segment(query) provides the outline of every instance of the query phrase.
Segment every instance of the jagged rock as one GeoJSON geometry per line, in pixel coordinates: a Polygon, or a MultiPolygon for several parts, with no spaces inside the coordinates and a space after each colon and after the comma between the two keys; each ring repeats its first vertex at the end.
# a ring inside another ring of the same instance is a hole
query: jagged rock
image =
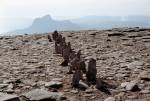
{"type": "Polygon", "coordinates": [[[18,96],[14,95],[7,94],[3,93],[0,92],[0,101],[20,101],[18,96]]]}
{"type": "Polygon", "coordinates": [[[92,82],[96,82],[96,76],[97,72],[96,65],[96,60],[92,58],[91,58],[88,64],[88,70],[86,74],[87,80],[87,81],[92,82]]]}
{"type": "Polygon", "coordinates": [[[56,54],[62,54],[62,48],[63,50],[62,45],[61,47],[59,43],[58,45],[55,41],[55,50],[56,54]]]}
{"type": "Polygon", "coordinates": [[[41,89],[36,89],[32,90],[24,94],[21,94],[30,100],[33,101],[58,101],[62,99],[64,97],[62,93],[54,92],[49,92],[45,90],[41,89]]]}
{"type": "Polygon", "coordinates": [[[62,39],[62,43],[66,43],[66,38],[64,36],[62,39]]]}
{"type": "Polygon", "coordinates": [[[79,63],[80,59],[76,57],[74,57],[70,62],[69,72],[71,73],[73,70],[77,70],[79,66],[79,63]]]}
{"type": "Polygon", "coordinates": [[[54,41],[56,41],[56,40],[58,36],[58,32],[56,31],[54,31],[52,35],[54,41]]]}
{"type": "Polygon", "coordinates": [[[71,47],[71,43],[69,42],[68,41],[67,45],[70,52],[71,52],[72,48],[71,47]]]}
{"type": "Polygon", "coordinates": [[[82,74],[80,70],[76,70],[74,74],[73,75],[72,82],[72,86],[76,88],[80,87],[79,86],[79,82],[82,77],[82,74]]]}
{"type": "Polygon", "coordinates": [[[62,53],[62,57],[66,60],[66,59],[69,60],[70,52],[70,47],[69,49],[66,45],[63,49],[62,53]]]}
{"type": "Polygon", "coordinates": [[[76,55],[75,51],[71,51],[70,53],[69,60],[72,61],[76,56],[76,55]]]}
{"type": "Polygon", "coordinates": [[[84,61],[81,61],[79,62],[80,66],[79,64],[79,69],[82,70],[83,73],[86,73],[87,72],[86,67],[86,65],[84,61]]]}
{"type": "Polygon", "coordinates": [[[63,49],[66,45],[67,47],[66,41],[64,40],[66,40],[64,36],[59,44],[60,44],[61,47],[62,45],[63,49]]]}
{"type": "Polygon", "coordinates": [[[81,50],[79,50],[76,55],[76,56],[79,60],[81,57],[81,50]]]}
{"type": "Polygon", "coordinates": [[[62,41],[62,35],[60,34],[58,34],[58,37],[57,37],[55,42],[58,44],[60,44],[62,41]]]}

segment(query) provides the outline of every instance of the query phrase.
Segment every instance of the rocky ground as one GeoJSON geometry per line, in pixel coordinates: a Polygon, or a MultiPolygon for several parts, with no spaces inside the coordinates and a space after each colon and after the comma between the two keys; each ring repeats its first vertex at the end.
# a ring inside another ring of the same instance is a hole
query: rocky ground
{"type": "Polygon", "coordinates": [[[72,47],[77,51],[81,49],[82,56],[87,62],[91,57],[96,59],[97,71],[97,78],[99,77],[109,84],[113,84],[118,87],[114,89],[110,89],[111,95],[108,95],[96,89],[95,86],[96,85],[86,86],[88,88],[84,91],[78,89],[72,88],[71,84],[72,80],[72,74],[67,74],[68,70],[68,67],[63,67],[59,65],[63,60],[61,56],[55,54],[54,47],[55,47],[54,42],[49,42],[47,36],[48,34],[50,35],[53,33],[33,35],[21,35],[10,37],[0,37],[0,101],[27,101],[31,100],[38,101],[50,101],[41,99],[47,98],[51,98],[51,101],[59,100],[72,101],[123,101],[150,101],[150,29],[128,28],[117,28],[109,30],[93,30],[81,31],[59,32],[66,38],[67,42],[71,42],[72,47]]]}

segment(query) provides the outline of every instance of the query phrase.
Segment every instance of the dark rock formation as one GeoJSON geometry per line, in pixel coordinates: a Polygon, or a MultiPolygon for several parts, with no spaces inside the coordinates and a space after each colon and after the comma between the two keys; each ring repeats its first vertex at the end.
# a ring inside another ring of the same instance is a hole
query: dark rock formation
{"type": "Polygon", "coordinates": [[[59,43],[58,45],[55,41],[55,50],[56,54],[62,54],[62,45],[61,47],[59,43]]]}
{"type": "Polygon", "coordinates": [[[56,43],[59,44],[62,42],[62,35],[60,34],[59,33],[57,38],[56,36],[56,43]]]}
{"type": "Polygon", "coordinates": [[[99,77],[96,82],[96,88],[101,91],[105,93],[110,95],[111,94],[108,88],[108,84],[100,79],[99,77]]]}
{"type": "Polygon", "coordinates": [[[68,66],[69,61],[70,60],[66,59],[59,65],[64,66],[68,66]]]}
{"type": "Polygon", "coordinates": [[[54,32],[52,35],[54,41],[56,41],[56,40],[58,36],[58,33],[59,32],[55,31],[54,32]]]}
{"type": "Polygon", "coordinates": [[[72,86],[76,88],[80,87],[79,86],[79,82],[81,78],[82,80],[82,72],[80,70],[76,70],[74,74],[73,75],[72,82],[72,86]]]}
{"type": "Polygon", "coordinates": [[[80,65],[79,69],[82,70],[83,73],[86,73],[87,72],[86,67],[86,65],[84,61],[83,60],[79,62],[80,64],[80,65]]]}
{"type": "Polygon", "coordinates": [[[88,64],[88,70],[86,74],[87,80],[88,81],[92,83],[95,83],[96,81],[96,76],[97,72],[96,65],[96,60],[92,58],[91,58],[88,64]]]}

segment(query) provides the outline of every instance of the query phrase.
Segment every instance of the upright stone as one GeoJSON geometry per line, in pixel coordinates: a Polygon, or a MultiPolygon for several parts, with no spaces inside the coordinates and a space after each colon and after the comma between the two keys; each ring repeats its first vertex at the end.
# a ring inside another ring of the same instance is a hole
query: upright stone
{"type": "Polygon", "coordinates": [[[62,45],[61,47],[59,43],[58,45],[55,41],[55,50],[56,54],[62,54],[62,45]]]}
{"type": "Polygon", "coordinates": [[[56,43],[59,44],[62,42],[62,35],[60,34],[58,34],[58,37],[56,39],[56,43]]]}
{"type": "Polygon", "coordinates": [[[84,61],[83,60],[79,62],[79,69],[82,70],[83,73],[86,73],[86,65],[84,61]]]}
{"type": "Polygon", "coordinates": [[[88,70],[86,74],[87,80],[88,81],[93,83],[96,82],[96,76],[97,72],[96,65],[96,60],[92,58],[91,58],[88,64],[88,70]]]}
{"type": "Polygon", "coordinates": [[[56,41],[56,40],[58,36],[58,32],[56,31],[54,31],[52,35],[54,41],[56,41]]]}
{"type": "Polygon", "coordinates": [[[79,82],[81,77],[82,79],[82,75],[80,70],[76,70],[74,74],[73,75],[72,82],[72,86],[76,88],[80,87],[79,86],[79,82]]]}

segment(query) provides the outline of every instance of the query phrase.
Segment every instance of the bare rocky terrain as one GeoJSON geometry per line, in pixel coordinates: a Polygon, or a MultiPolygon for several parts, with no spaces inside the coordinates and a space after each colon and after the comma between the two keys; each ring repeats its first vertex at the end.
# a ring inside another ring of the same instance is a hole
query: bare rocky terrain
{"type": "MultiPolygon", "coordinates": [[[[71,83],[72,83],[73,74],[68,74],[68,70],[69,66],[60,66],[63,60],[62,56],[55,53],[55,41],[49,42],[47,35],[52,35],[52,33],[39,34],[29,35],[22,35],[7,37],[9,36],[0,37],[0,101],[55,101],[59,100],[70,101],[150,101],[150,29],[132,28],[114,28],[116,29],[104,30],[95,30],[79,31],[59,32],[62,36],[66,38],[66,41],[71,43],[71,47],[76,51],[81,50],[81,55],[86,63],[86,68],[90,58],[94,58],[96,61],[97,74],[96,76],[109,84],[115,85],[117,87],[109,90],[112,94],[107,94],[97,89],[95,84],[89,85],[81,81],[86,90],[82,90],[72,87],[71,83]]],[[[85,73],[82,77],[86,78],[85,73]]]]}

